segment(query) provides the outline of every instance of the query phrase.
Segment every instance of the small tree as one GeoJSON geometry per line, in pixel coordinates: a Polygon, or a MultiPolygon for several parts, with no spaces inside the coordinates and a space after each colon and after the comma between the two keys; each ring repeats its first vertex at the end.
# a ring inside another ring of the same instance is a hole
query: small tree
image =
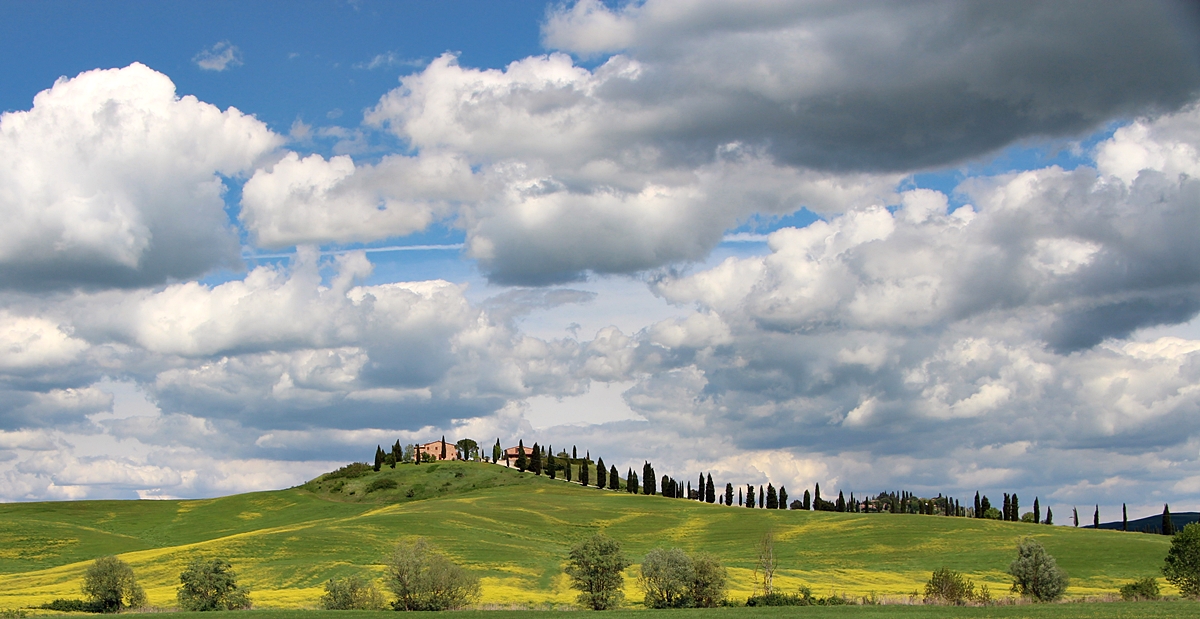
{"type": "Polygon", "coordinates": [[[181,586],[176,594],[180,608],[187,611],[210,611],[247,609],[251,605],[248,588],[236,585],[236,577],[229,562],[223,559],[218,558],[207,561],[196,559],[191,561],[180,576],[181,586]]]}
{"type": "Polygon", "coordinates": [[[811,509],[811,497],[810,492],[806,489],[803,495],[802,505],[801,509],[807,511],[811,509]]]}
{"type": "Polygon", "coordinates": [[[700,553],[691,556],[693,566],[694,576],[691,586],[691,596],[695,606],[710,608],[719,606],[726,599],[727,575],[727,570],[714,555],[706,553],[700,553]]]}
{"type": "Polygon", "coordinates": [[[1160,599],[1161,596],[1158,584],[1155,578],[1151,577],[1147,577],[1124,585],[1118,588],[1123,601],[1152,601],[1160,599]]]}
{"type": "Polygon", "coordinates": [[[503,451],[498,437],[493,447],[492,452],[492,459],[493,463],[499,463],[499,461],[503,455],[503,451]]]}
{"type": "Polygon", "coordinates": [[[460,608],[480,597],[479,579],[451,561],[447,556],[421,537],[414,540],[398,544],[387,564],[386,586],[397,596],[392,605],[395,610],[447,610],[460,608]]]}
{"type": "Polygon", "coordinates": [[[650,551],[643,560],[639,577],[639,583],[645,591],[644,605],[650,608],[680,608],[692,606],[691,585],[695,578],[695,572],[691,560],[681,548],[665,549],[657,548],[650,551]]]}
{"type": "Polygon", "coordinates": [[[538,443],[535,442],[533,446],[529,465],[529,469],[536,475],[540,476],[543,472],[541,452],[538,443]]]}
{"type": "Polygon", "coordinates": [[[1030,538],[1024,538],[1018,542],[1018,557],[1009,565],[1009,572],[1013,579],[1011,590],[1039,601],[1046,602],[1055,600],[1062,596],[1070,581],[1065,571],[1058,567],[1054,558],[1048,554],[1040,543],[1030,538]]]}
{"type": "Polygon", "coordinates": [[[655,484],[655,474],[652,466],[648,461],[644,463],[642,479],[643,481],[643,494],[648,495],[653,495],[656,493],[655,484]]]}
{"type": "Polygon", "coordinates": [[[455,444],[460,458],[464,460],[472,460],[477,459],[479,450],[478,443],[472,439],[468,438],[458,440],[455,444]]]}
{"type": "Polygon", "coordinates": [[[518,455],[516,463],[520,472],[524,472],[529,464],[528,460],[525,454],[525,449],[523,446],[523,439],[519,439],[518,450],[518,455]]]}
{"type": "Polygon", "coordinates": [[[556,472],[559,466],[556,459],[554,454],[552,452],[548,454],[546,468],[546,472],[550,479],[556,479],[556,472]]]}
{"type": "Polygon", "coordinates": [[[614,464],[610,468],[608,477],[609,483],[609,489],[614,491],[619,490],[619,474],[614,464]]]}
{"type": "Polygon", "coordinates": [[[958,605],[971,601],[976,598],[975,585],[971,580],[958,572],[943,567],[934,571],[925,587],[925,600],[930,601],[958,605]]]}
{"type": "Polygon", "coordinates": [[[597,533],[577,544],[571,549],[565,571],[571,579],[571,586],[580,592],[578,599],[579,603],[594,610],[604,610],[618,607],[624,598],[622,573],[630,564],[622,552],[619,542],[601,533],[597,533]]]}
{"type": "Polygon", "coordinates": [[[1046,513],[1046,517],[1044,523],[1044,524],[1049,525],[1053,525],[1053,513],[1051,508],[1047,507],[1046,513]]]}
{"type": "Polygon", "coordinates": [[[726,506],[732,506],[733,488],[731,483],[727,483],[724,494],[724,502],[726,506]]]}
{"type": "Polygon", "coordinates": [[[385,455],[380,445],[377,445],[377,450],[375,454],[373,469],[375,472],[379,472],[384,463],[385,455]]]}
{"type": "Polygon", "coordinates": [[[704,488],[705,498],[705,502],[712,504],[716,499],[714,483],[713,482],[710,474],[708,474],[704,488]]]}
{"type": "Polygon", "coordinates": [[[780,490],[779,488],[778,506],[779,509],[788,509],[788,501],[787,503],[788,496],[785,487],[781,485],[780,490]]]}
{"type": "Polygon", "coordinates": [[[321,607],[326,610],[378,610],[384,607],[383,598],[377,589],[369,581],[357,576],[351,576],[346,578],[332,579],[326,582],[324,595],[320,598],[321,607]]]}
{"type": "Polygon", "coordinates": [[[1189,597],[1200,597],[1200,523],[1190,523],[1173,537],[1162,570],[1167,581],[1178,588],[1183,595],[1189,597]]]}
{"type": "Polygon", "coordinates": [[[589,474],[590,467],[589,460],[585,458],[579,465],[579,483],[583,486],[587,486],[590,484],[589,479],[589,474]]]}
{"type": "Polygon", "coordinates": [[[765,505],[766,509],[778,509],[778,496],[776,490],[773,485],[769,483],[767,487],[767,493],[765,505]]]}
{"type": "Polygon", "coordinates": [[[94,608],[106,613],[117,612],[126,608],[138,608],[146,605],[146,596],[144,591],[137,583],[132,568],[119,558],[110,555],[96,559],[85,572],[82,592],[94,608]]]}
{"type": "Polygon", "coordinates": [[[602,489],[607,486],[607,468],[604,463],[602,457],[597,458],[596,473],[596,487],[602,489]]]}

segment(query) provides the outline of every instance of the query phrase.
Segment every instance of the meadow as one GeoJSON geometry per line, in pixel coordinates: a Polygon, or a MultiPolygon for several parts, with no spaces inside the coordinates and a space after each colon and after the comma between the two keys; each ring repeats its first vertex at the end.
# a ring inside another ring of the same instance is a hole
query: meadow
{"type": "MultiPolygon", "coordinates": [[[[191,557],[229,559],[259,609],[315,608],[327,579],[351,575],[382,576],[382,563],[399,538],[424,535],[482,578],[484,605],[566,608],[575,600],[561,567],[570,545],[600,529],[621,542],[635,565],[626,572],[627,602],[636,605],[642,598],[635,581],[638,560],[654,547],[674,546],[717,554],[730,570],[730,597],[744,599],[754,588],[754,568],[760,539],[769,528],[774,531],[779,565],[775,587],[790,591],[807,584],[816,595],[882,596],[901,601],[921,590],[931,571],[944,566],[967,574],[978,584],[987,584],[995,598],[1008,595],[1007,567],[1019,537],[1036,536],[1071,576],[1070,598],[1112,595],[1121,584],[1146,576],[1158,576],[1170,539],[1159,535],[934,516],[836,513],[749,509],[589,488],[485,463],[447,462],[383,470],[353,479],[318,479],[296,488],[203,500],[46,502],[0,505],[0,608],[28,607],[58,598],[78,598],[83,570],[95,557],[115,553],[133,567],[153,606],[174,607],[179,573],[191,557]],[[396,487],[369,492],[367,487],[388,485],[392,479],[396,487]]],[[[1161,604],[1067,604],[960,609],[888,606],[889,612],[925,616],[1001,617],[1038,616],[1089,617],[1093,607],[1109,608],[1103,616],[1141,617],[1145,608],[1157,616],[1196,616],[1200,608],[1185,601],[1161,604]]],[[[807,616],[843,616],[840,608],[712,609],[705,616],[803,613],[807,616]]],[[[859,606],[861,613],[882,612],[859,606]]]]}

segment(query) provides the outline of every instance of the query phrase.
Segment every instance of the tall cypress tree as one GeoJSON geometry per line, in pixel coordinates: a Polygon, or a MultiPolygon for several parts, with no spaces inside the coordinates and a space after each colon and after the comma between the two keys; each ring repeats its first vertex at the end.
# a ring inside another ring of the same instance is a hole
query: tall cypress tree
{"type": "Polygon", "coordinates": [[[597,459],[596,482],[596,488],[604,489],[607,485],[607,468],[604,463],[602,457],[597,459]]]}
{"type": "Polygon", "coordinates": [[[1010,497],[1008,493],[1004,493],[1003,497],[1002,512],[1002,521],[1016,520],[1012,516],[1013,512],[1010,497]]]}
{"type": "Polygon", "coordinates": [[[981,503],[980,495],[977,490],[975,497],[974,510],[974,517],[978,518],[982,518],[981,503]]]}
{"type": "Polygon", "coordinates": [[[758,488],[758,508],[762,510],[765,506],[765,494],[761,485],[758,488]]]}
{"type": "Polygon", "coordinates": [[[782,484],[779,490],[779,509],[788,509],[787,499],[788,499],[785,487],[782,484]]]}
{"type": "Polygon", "coordinates": [[[733,488],[731,483],[727,483],[726,488],[724,494],[724,502],[726,506],[732,506],[732,498],[733,488]]]}
{"type": "Polygon", "coordinates": [[[655,479],[655,474],[652,466],[648,461],[644,463],[643,482],[643,493],[646,495],[652,495],[656,494],[655,479]]]}
{"type": "Polygon", "coordinates": [[[609,490],[619,490],[619,474],[617,470],[614,465],[611,465],[609,473],[609,490]]]}
{"type": "Polygon", "coordinates": [[[541,450],[536,442],[535,442],[532,449],[531,460],[529,464],[530,470],[540,477],[543,471],[541,450]]]}
{"type": "Polygon", "coordinates": [[[823,509],[820,491],[819,483],[816,483],[815,485],[813,497],[813,509],[817,511],[821,511],[823,509]]]}
{"type": "Polygon", "coordinates": [[[1052,510],[1048,505],[1046,512],[1046,518],[1043,524],[1049,525],[1053,525],[1053,514],[1052,510]]]}
{"type": "Polygon", "coordinates": [[[1122,511],[1122,531],[1128,531],[1127,505],[1123,502],[1122,511]]]}
{"type": "Polygon", "coordinates": [[[391,448],[391,452],[393,456],[393,463],[403,462],[403,449],[401,445],[399,440],[397,439],[391,448]]]}
{"type": "MultiPolygon", "coordinates": [[[[1015,521],[1020,521],[1021,515],[1019,509],[1019,500],[1015,492],[1012,496],[1011,502],[1012,520],[1015,521]]],[[[1035,498],[1035,504],[1036,502],[1036,496],[1035,498]]]]}
{"type": "Polygon", "coordinates": [[[754,508],[756,503],[755,492],[755,487],[751,484],[747,484],[745,507],[750,508],[754,508]]]}
{"type": "Polygon", "coordinates": [[[529,464],[527,456],[525,454],[525,449],[523,446],[523,439],[520,439],[518,446],[518,455],[516,464],[520,472],[524,472],[529,464]]]}
{"type": "Polygon", "coordinates": [[[444,461],[447,457],[447,447],[444,434],[441,439],[441,448],[440,459],[444,461]]]}
{"type": "Polygon", "coordinates": [[[981,507],[983,511],[984,517],[986,517],[986,513],[992,508],[988,496],[984,495],[981,500],[981,507]]]}
{"type": "Polygon", "coordinates": [[[1073,507],[1073,521],[1074,527],[1078,527],[1079,525],[1079,517],[1077,507],[1073,507]]]}
{"type": "Polygon", "coordinates": [[[1093,526],[1098,529],[1100,523],[1098,507],[1098,503],[1095,509],[1093,521],[1093,526]]]}
{"type": "Polygon", "coordinates": [[[710,474],[708,473],[704,488],[705,498],[705,502],[710,504],[714,503],[716,499],[715,488],[710,474]]]}
{"type": "Polygon", "coordinates": [[[772,484],[768,483],[767,488],[767,495],[765,503],[765,509],[778,509],[778,498],[776,490],[772,484]]]}
{"type": "Polygon", "coordinates": [[[663,497],[674,498],[674,490],[670,487],[673,480],[664,474],[660,479],[660,492],[663,497]]]}
{"type": "MultiPolygon", "coordinates": [[[[564,479],[568,482],[572,482],[572,460],[568,458],[564,458],[564,479]]],[[[565,456],[565,449],[564,454],[565,456]]]]}
{"type": "Polygon", "coordinates": [[[690,499],[694,497],[693,491],[689,481],[688,480],[686,487],[686,498],[690,499]]]}
{"type": "Polygon", "coordinates": [[[1170,514],[1168,505],[1164,503],[1164,508],[1162,518],[1162,535],[1174,536],[1176,531],[1170,514]]]}
{"type": "Polygon", "coordinates": [[[1041,521],[1041,514],[1039,498],[1035,495],[1035,500],[1033,506],[1033,519],[1035,524],[1040,523],[1041,521]]]}
{"type": "Polygon", "coordinates": [[[497,438],[496,442],[493,447],[492,454],[492,459],[493,463],[499,463],[499,461],[503,456],[503,450],[501,446],[499,438],[497,438]]]}
{"type": "Polygon", "coordinates": [[[629,467],[626,480],[626,493],[636,494],[638,490],[639,484],[638,478],[631,468],[629,467]]]}
{"type": "Polygon", "coordinates": [[[743,494],[742,490],[739,485],[738,492],[738,507],[743,506],[743,494]]]}
{"type": "Polygon", "coordinates": [[[550,449],[548,454],[546,467],[547,473],[550,479],[556,479],[556,470],[558,465],[552,449],[550,449]]]}
{"type": "Polygon", "coordinates": [[[836,503],[836,512],[846,512],[846,503],[843,492],[839,490],[839,494],[836,503]]]}
{"type": "Polygon", "coordinates": [[[384,459],[384,454],[382,449],[380,445],[377,445],[377,449],[374,461],[373,470],[377,472],[381,469],[384,459]]]}
{"type": "Polygon", "coordinates": [[[806,511],[811,510],[811,496],[807,488],[804,492],[802,499],[802,509],[806,511]]]}
{"type": "Polygon", "coordinates": [[[574,460],[578,460],[577,455],[576,446],[573,445],[571,454],[571,458],[574,460]]]}
{"type": "Polygon", "coordinates": [[[590,485],[590,461],[586,459],[581,461],[579,467],[579,483],[585,487],[590,485]]]}

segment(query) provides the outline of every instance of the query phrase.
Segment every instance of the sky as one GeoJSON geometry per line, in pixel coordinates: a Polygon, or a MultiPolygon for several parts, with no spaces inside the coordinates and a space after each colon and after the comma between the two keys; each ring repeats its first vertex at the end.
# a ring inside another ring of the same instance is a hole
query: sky
{"type": "Polygon", "coordinates": [[[902,489],[924,495],[1037,497],[1065,524],[1072,507],[1100,506],[1102,521],[1162,512],[1200,511],[1200,52],[1200,11],[1182,2],[789,2],[770,0],[395,2],[316,0],[304,2],[0,2],[0,501],[201,497],[293,486],[391,443],[470,438],[482,444],[576,446],[622,471],[652,460],[659,475],[786,486],[794,497],[816,484],[862,495],[902,489]]]}

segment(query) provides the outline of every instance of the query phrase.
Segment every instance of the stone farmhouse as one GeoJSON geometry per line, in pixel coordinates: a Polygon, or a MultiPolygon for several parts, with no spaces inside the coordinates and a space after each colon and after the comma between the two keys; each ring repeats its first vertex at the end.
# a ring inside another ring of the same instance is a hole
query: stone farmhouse
{"type": "Polygon", "coordinates": [[[428,454],[437,460],[454,460],[459,459],[458,449],[454,443],[446,442],[444,436],[441,440],[417,445],[416,449],[419,454],[428,454]]]}

